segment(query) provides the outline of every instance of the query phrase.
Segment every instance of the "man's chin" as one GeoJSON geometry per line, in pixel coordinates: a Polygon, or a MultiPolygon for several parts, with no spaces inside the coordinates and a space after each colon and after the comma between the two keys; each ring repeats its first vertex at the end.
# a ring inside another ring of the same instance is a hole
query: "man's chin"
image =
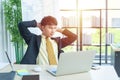
{"type": "Polygon", "coordinates": [[[49,35],[48,37],[53,37],[53,35],[49,35]]]}

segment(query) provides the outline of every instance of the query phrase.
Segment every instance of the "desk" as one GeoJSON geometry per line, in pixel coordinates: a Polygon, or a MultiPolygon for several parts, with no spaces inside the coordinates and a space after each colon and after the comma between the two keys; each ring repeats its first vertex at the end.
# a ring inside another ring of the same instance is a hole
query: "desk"
{"type": "MultiPolygon", "coordinates": [[[[33,68],[37,66],[38,65],[22,65],[16,64],[14,65],[15,69],[15,70],[22,69],[27,69],[30,73],[35,74],[39,74],[40,76],[40,80],[119,80],[119,79],[113,67],[114,66],[100,66],[102,67],[98,70],[92,70],[88,72],[84,73],[69,75],[62,76],[58,77],[55,77],[50,74],[47,72],[46,73],[46,68],[50,66],[45,65],[40,67],[42,68],[41,72],[37,72],[39,73],[32,71],[33,68]]],[[[6,72],[11,71],[11,69],[9,65],[8,66],[1,70],[0,71],[1,72],[6,72]]],[[[21,80],[21,77],[17,75],[16,74],[15,80],[21,80]]]]}

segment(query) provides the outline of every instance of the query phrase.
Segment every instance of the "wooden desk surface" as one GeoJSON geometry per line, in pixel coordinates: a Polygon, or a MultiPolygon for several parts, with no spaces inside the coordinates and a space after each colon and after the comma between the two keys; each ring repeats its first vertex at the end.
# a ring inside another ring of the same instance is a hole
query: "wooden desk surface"
{"type": "MultiPolygon", "coordinates": [[[[101,66],[99,70],[92,70],[88,72],[84,73],[76,74],[68,75],[57,77],[55,77],[47,72],[46,69],[46,68],[50,66],[44,65],[45,66],[40,66],[42,70],[39,72],[34,72],[33,69],[34,68],[39,65],[23,65],[15,64],[14,66],[15,70],[24,69],[26,69],[30,72],[28,73],[35,74],[39,74],[40,76],[40,80],[119,80],[119,79],[113,67],[114,66],[101,66]]],[[[11,71],[11,67],[9,65],[7,66],[3,69],[0,69],[0,72],[10,72],[11,71]]],[[[17,75],[16,74],[15,80],[21,80],[22,77],[21,77],[17,75]]]]}

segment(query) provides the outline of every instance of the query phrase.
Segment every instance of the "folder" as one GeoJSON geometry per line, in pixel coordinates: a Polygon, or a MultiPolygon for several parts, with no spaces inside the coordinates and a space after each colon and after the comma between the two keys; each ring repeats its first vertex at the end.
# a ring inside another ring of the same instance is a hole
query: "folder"
{"type": "Polygon", "coordinates": [[[0,80],[14,80],[16,73],[15,71],[10,71],[12,72],[8,72],[0,73],[0,80]]]}

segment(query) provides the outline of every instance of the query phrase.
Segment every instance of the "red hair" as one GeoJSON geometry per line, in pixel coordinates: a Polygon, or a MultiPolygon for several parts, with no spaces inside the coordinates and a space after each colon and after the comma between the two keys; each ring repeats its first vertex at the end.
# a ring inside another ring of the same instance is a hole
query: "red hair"
{"type": "Polygon", "coordinates": [[[55,17],[50,16],[46,16],[41,20],[41,24],[40,22],[41,26],[50,25],[57,25],[57,21],[55,17]]]}

